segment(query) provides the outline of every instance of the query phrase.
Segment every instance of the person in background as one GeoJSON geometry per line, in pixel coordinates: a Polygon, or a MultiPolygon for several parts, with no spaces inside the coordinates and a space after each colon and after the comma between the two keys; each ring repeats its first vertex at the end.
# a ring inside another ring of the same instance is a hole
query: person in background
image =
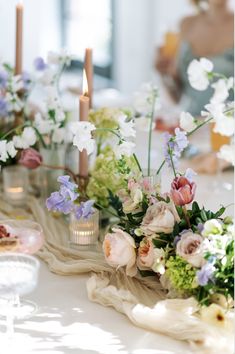
{"type": "MultiPolygon", "coordinates": [[[[155,65],[157,70],[162,75],[163,81],[170,95],[175,102],[180,102],[184,110],[188,111],[195,116],[199,116],[204,105],[208,103],[213,93],[211,89],[202,92],[194,90],[189,84],[187,74],[187,69],[190,62],[201,57],[205,57],[212,61],[214,65],[214,70],[229,77],[234,75],[234,17],[233,13],[229,8],[228,0],[192,0],[199,10],[197,15],[184,18],[180,25],[180,31],[177,51],[177,55],[170,55],[163,46],[158,51],[155,65]]],[[[171,40],[175,49],[171,52],[176,52],[176,41],[171,40]]]]}

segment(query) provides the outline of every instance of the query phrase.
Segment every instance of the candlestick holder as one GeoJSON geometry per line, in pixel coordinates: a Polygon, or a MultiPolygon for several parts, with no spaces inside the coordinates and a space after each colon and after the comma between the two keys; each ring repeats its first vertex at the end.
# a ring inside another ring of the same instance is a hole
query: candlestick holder
{"type": "Polygon", "coordinates": [[[74,213],[72,213],[71,212],[69,225],[70,237],[69,239],[71,247],[79,248],[83,249],[92,248],[97,244],[99,235],[99,211],[96,209],[94,209],[94,212],[89,218],[85,219],[86,218],[77,219],[74,213]]]}
{"type": "Polygon", "coordinates": [[[11,204],[17,206],[23,206],[26,204],[28,193],[28,170],[22,166],[8,166],[3,169],[3,186],[4,198],[11,204]]]}

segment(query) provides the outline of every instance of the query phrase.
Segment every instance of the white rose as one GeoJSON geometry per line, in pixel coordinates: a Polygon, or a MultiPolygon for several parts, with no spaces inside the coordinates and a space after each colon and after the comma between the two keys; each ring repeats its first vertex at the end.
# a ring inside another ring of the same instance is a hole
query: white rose
{"type": "Polygon", "coordinates": [[[135,249],[136,247],[134,239],[127,233],[119,229],[113,228],[112,233],[106,234],[103,244],[103,249],[106,261],[111,266],[117,268],[121,267],[126,266],[126,274],[130,276],[135,276],[137,272],[136,261],[136,253],[135,249]]]}
{"type": "Polygon", "coordinates": [[[145,216],[143,219],[141,226],[141,230],[147,235],[151,235],[163,232],[167,234],[172,232],[174,227],[175,223],[180,221],[180,219],[173,202],[167,203],[162,201],[152,205],[148,208],[145,216]]]}
{"type": "Polygon", "coordinates": [[[189,81],[192,87],[196,89],[196,90],[203,91],[207,89],[209,85],[209,81],[208,74],[209,73],[213,70],[213,63],[207,59],[206,58],[202,58],[199,60],[194,59],[191,63],[190,63],[187,71],[188,75],[189,81]]]}
{"type": "Polygon", "coordinates": [[[235,165],[235,155],[234,153],[235,149],[235,145],[223,145],[220,149],[219,153],[217,155],[219,158],[224,160],[232,164],[233,165],[235,165]]]}
{"type": "Polygon", "coordinates": [[[207,237],[215,235],[221,235],[223,231],[222,225],[221,225],[219,221],[215,219],[211,219],[211,220],[206,221],[203,227],[202,236],[207,237]]]}
{"type": "Polygon", "coordinates": [[[193,130],[197,127],[197,125],[194,118],[190,113],[186,112],[182,112],[180,116],[180,128],[185,131],[188,132],[192,131],[193,130]]]}
{"type": "Polygon", "coordinates": [[[123,142],[115,147],[115,150],[114,150],[116,158],[119,159],[123,156],[125,156],[130,157],[132,154],[135,147],[135,144],[132,142],[127,141],[123,141],[123,142]]]}
{"type": "Polygon", "coordinates": [[[191,231],[186,231],[181,237],[180,241],[178,241],[176,248],[176,254],[183,258],[189,263],[193,265],[195,267],[201,267],[205,264],[204,253],[205,248],[203,242],[204,241],[203,237],[197,234],[195,234],[191,231]]]}

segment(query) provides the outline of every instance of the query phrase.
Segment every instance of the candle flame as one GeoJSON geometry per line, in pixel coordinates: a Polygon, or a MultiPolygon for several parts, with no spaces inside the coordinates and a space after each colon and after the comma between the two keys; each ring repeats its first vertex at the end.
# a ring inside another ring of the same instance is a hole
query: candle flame
{"type": "Polygon", "coordinates": [[[83,73],[83,94],[84,96],[88,96],[88,82],[86,72],[84,68],[83,73]]]}

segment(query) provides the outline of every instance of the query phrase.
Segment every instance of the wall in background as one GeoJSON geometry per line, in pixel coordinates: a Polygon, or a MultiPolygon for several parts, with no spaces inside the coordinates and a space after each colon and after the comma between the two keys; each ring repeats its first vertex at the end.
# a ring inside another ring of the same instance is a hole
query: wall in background
{"type": "MultiPolygon", "coordinates": [[[[33,0],[24,0],[24,68],[30,69],[34,58],[39,55],[45,56],[48,50],[57,50],[60,46],[60,39],[59,6],[58,8],[59,0],[43,0],[37,1],[33,0]]],[[[15,6],[18,0],[0,0],[0,59],[8,62],[14,65],[15,51],[15,6]]]]}

